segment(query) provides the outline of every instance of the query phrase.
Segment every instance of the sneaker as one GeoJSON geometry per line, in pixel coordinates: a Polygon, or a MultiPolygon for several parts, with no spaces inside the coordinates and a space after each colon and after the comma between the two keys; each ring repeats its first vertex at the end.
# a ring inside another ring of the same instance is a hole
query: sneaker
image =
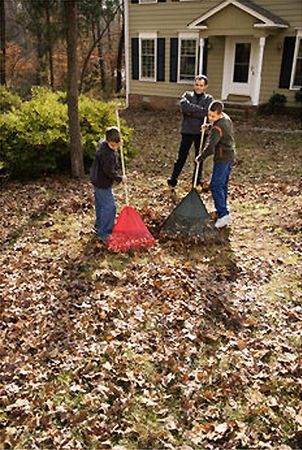
{"type": "Polygon", "coordinates": [[[172,188],[176,187],[177,183],[177,180],[172,178],[169,178],[167,181],[168,186],[170,186],[172,188]]]}
{"type": "Polygon", "coordinates": [[[215,224],[215,227],[218,228],[222,228],[230,224],[231,222],[231,216],[229,214],[219,218],[218,218],[215,224]]]}

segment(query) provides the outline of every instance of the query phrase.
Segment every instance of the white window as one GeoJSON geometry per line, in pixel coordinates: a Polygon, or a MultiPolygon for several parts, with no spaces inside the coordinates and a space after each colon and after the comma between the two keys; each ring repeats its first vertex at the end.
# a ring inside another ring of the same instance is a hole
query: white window
{"type": "Polygon", "coordinates": [[[297,34],[295,49],[294,56],[292,71],[291,78],[291,88],[294,89],[301,88],[302,86],[302,30],[299,30],[297,34]]]}
{"type": "Polygon", "coordinates": [[[139,0],[140,5],[141,4],[144,4],[157,3],[157,0],[139,0]]]}
{"type": "Polygon", "coordinates": [[[139,37],[139,79],[143,81],[156,81],[157,47],[156,42],[157,44],[157,38],[156,33],[141,33],[139,37]]]}
{"type": "Polygon", "coordinates": [[[192,34],[179,34],[178,71],[178,82],[187,82],[191,83],[194,79],[197,74],[198,62],[198,48],[199,42],[198,35],[192,34]]]}

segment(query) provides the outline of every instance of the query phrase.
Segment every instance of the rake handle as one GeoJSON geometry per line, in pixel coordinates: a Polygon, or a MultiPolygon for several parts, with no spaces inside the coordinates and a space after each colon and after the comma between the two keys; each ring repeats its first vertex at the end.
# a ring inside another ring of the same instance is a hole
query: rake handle
{"type": "MultiPolygon", "coordinates": [[[[196,163],[195,170],[195,174],[194,179],[193,188],[194,190],[197,186],[198,171],[199,171],[200,162],[199,161],[196,163]]],[[[202,131],[199,148],[198,156],[202,153],[203,141],[204,141],[205,129],[202,129],[202,131]]],[[[203,125],[205,125],[207,120],[207,116],[205,116],[204,119],[203,125]]]]}
{"type": "MultiPolygon", "coordinates": [[[[126,177],[125,165],[123,147],[123,142],[121,138],[120,149],[120,155],[121,159],[122,171],[123,177],[126,177]]],[[[125,199],[126,205],[129,205],[129,199],[128,186],[126,181],[123,182],[124,187],[125,199]]],[[[118,110],[116,110],[116,116],[117,126],[121,134],[120,121],[118,110]]]]}

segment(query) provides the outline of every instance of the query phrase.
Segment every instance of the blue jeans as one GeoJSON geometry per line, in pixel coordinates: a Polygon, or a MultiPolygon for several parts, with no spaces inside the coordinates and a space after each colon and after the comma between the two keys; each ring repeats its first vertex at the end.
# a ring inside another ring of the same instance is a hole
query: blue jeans
{"type": "Polygon", "coordinates": [[[219,218],[229,214],[227,207],[228,183],[233,163],[232,161],[226,163],[222,163],[218,162],[214,163],[213,169],[210,186],[216,210],[219,218]]]}
{"type": "Polygon", "coordinates": [[[116,213],[116,206],[115,201],[111,187],[104,189],[94,187],[95,208],[96,214],[96,223],[98,230],[98,238],[107,238],[111,234],[114,224],[116,213]]]}

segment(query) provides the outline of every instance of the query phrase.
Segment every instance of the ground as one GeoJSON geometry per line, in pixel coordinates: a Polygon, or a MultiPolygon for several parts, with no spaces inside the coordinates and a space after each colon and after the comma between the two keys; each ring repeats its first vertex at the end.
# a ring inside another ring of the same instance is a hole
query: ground
{"type": "MultiPolygon", "coordinates": [[[[283,117],[258,118],[236,123],[237,160],[232,174],[229,203],[234,221],[229,231],[223,231],[215,242],[189,242],[185,239],[167,239],[159,236],[160,225],[189,189],[193,163],[189,161],[181,177],[176,199],[170,195],[166,187],[179,141],[179,115],[167,112],[125,111],[121,115],[134,130],[133,141],[137,154],[127,167],[130,200],[156,239],[156,245],[147,251],[122,254],[109,253],[98,241],[92,231],[94,220],[93,200],[88,179],[80,183],[65,176],[47,178],[30,182],[9,182],[3,186],[0,200],[1,260],[0,284],[1,300],[0,424],[2,448],[27,449],[177,449],[182,450],[225,449],[302,449],[301,355],[302,245],[302,172],[301,131],[297,122],[291,121],[285,128],[283,117]]],[[[119,186],[116,191],[120,211],[124,201],[123,187],[119,186]]],[[[209,211],[213,208],[210,194],[206,193],[201,196],[209,211]]],[[[205,171],[209,175],[211,167],[209,160],[205,171]]]]}

